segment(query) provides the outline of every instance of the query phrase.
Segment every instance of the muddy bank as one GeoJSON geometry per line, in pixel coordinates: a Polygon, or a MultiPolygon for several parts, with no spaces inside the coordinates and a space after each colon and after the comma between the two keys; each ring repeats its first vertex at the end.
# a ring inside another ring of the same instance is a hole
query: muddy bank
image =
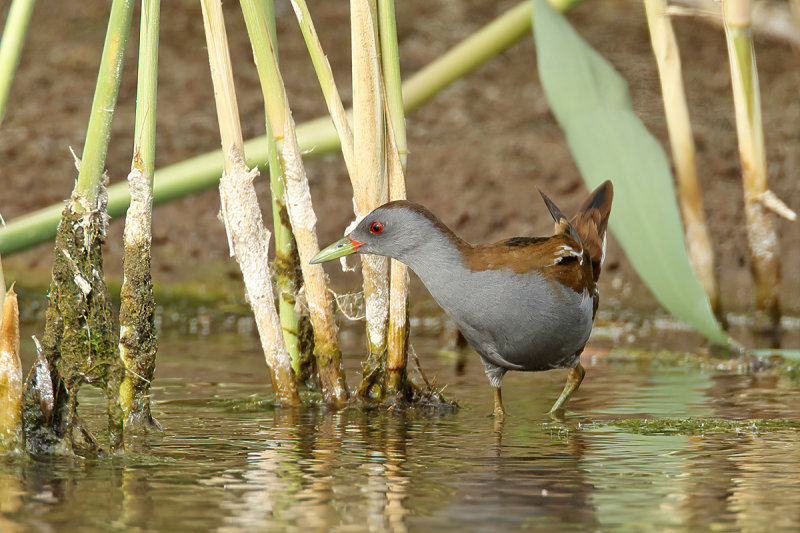
{"type": "MultiPolygon", "coordinates": [[[[546,234],[552,225],[535,189],[545,189],[567,213],[575,209],[586,192],[538,84],[532,38],[526,40],[446,91],[408,118],[409,148],[408,195],[428,206],[465,239],[475,242],[495,240],[509,236],[546,234]]],[[[67,147],[81,148],[107,16],[105,4],[55,3],[37,8],[0,136],[0,177],[4,186],[0,209],[6,220],[69,197],[75,171],[67,147]]],[[[721,280],[723,305],[728,309],[745,310],[752,301],[732,100],[723,31],[703,21],[683,17],[675,20],[698,150],[698,162],[721,280]]],[[[158,168],[215,148],[219,141],[199,7],[195,2],[181,1],[163,5],[157,157],[158,168]]],[[[154,210],[153,277],[155,285],[199,281],[201,286],[211,287],[228,279],[232,291],[241,290],[237,265],[229,259],[224,229],[217,219],[219,200],[215,189],[154,210]]],[[[666,145],[666,133],[658,81],[641,4],[611,0],[582,5],[569,15],[582,34],[617,67],[630,84],[635,111],[666,145]]],[[[800,102],[795,95],[800,82],[800,57],[788,44],[757,38],[756,49],[761,85],[771,186],[794,210],[800,209],[800,189],[796,184],[800,163],[800,102]]],[[[461,2],[413,0],[397,5],[402,71],[412,73],[514,4],[473,0],[461,2]]],[[[280,57],[297,122],[325,114],[325,107],[289,4],[278,2],[280,57]]],[[[352,216],[350,186],[340,156],[327,156],[307,163],[313,198],[319,215],[320,243],[339,237],[352,216]]],[[[257,79],[238,4],[225,4],[245,136],[263,134],[263,111],[257,79]]],[[[313,2],[309,5],[347,105],[350,84],[348,11],[335,2],[313,2]]],[[[124,179],[129,169],[135,90],[135,34],[125,72],[107,165],[113,183],[124,179]]],[[[605,305],[652,309],[655,304],[612,239],[601,285],[605,305]]],[[[800,313],[800,273],[792,266],[800,262],[800,225],[779,220],[784,265],[783,305],[789,312],[800,313]]],[[[8,279],[29,286],[44,286],[53,260],[50,244],[4,259],[8,279]]],[[[112,278],[121,278],[121,220],[112,221],[105,267],[112,278]]],[[[360,282],[352,275],[335,275],[336,286],[354,289],[360,282]]],[[[267,177],[257,182],[265,213],[269,217],[267,177]]],[[[1,0],[0,11],[5,13],[9,0],[1,0]]]]}

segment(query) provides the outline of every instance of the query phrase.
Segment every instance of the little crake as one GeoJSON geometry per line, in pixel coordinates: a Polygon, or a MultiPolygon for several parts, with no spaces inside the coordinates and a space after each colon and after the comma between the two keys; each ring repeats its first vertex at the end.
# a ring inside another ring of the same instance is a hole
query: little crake
{"type": "Polygon", "coordinates": [[[417,274],[437,302],[451,318],[468,341],[481,357],[494,392],[495,415],[504,416],[500,386],[507,370],[538,371],[560,368],[570,368],[566,386],[550,412],[560,410],[580,384],[585,374],[579,358],[589,337],[598,303],[597,282],[605,254],[606,231],[613,195],[613,185],[607,181],[592,193],[571,221],[542,193],[545,202],[555,221],[555,233],[549,237],[517,237],[489,245],[471,245],[461,239],[424,207],[408,201],[394,201],[377,208],[364,218],[350,234],[321,251],[311,262],[319,263],[356,252],[392,257],[404,263],[417,274]]]}

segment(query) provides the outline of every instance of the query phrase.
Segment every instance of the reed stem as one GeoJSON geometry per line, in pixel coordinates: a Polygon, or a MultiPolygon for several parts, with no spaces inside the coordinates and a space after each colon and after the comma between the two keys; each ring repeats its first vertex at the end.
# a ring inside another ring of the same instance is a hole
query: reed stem
{"type": "Polygon", "coordinates": [[[253,182],[258,173],[257,169],[250,170],[245,163],[243,142],[222,10],[221,0],[201,0],[206,37],[224,158],[224,172],[220,182],[221,209],[228,236],[231,252],[236,258],[242,271],[249,301],[254,313],[266,361],[269,367],[273,386],[278,403],[285,406],[300,404],[290,357],[283,339],[280,321],[274,304],[271,278],[265,259],[268,255],[270,233],[264,225],[253,182]]]}
{"type": "Polygon", "coordinates": [[[760,316],[757,320],[761,325],[776,332],[780,329],[780,260],[777,237],[774,225],[762,200],[767,193],[767,171],[757,70],[751,34],[750,16],[752,5],[750,0],[723,0],[724,23],[729,55],[744,192],[745,213],[751,266],[756,291],[755,298],[756,309],[760,316]]]}
{"type": "Polygon", "coordinates": [[[8,14],[0,43],[0,124],[2,123],[10,90],[21,55],[25,38],[30,22],[35,0],[13,0],[9,8],[8,14]]]}
{"type": "Polygon", "coordinates": [[[313,64],[327,107],[340,141],[342,153],[351,179],[355,174],[353,148],[353,136],[341,98],[337,89],[330,65],[321,45],[305,0],[293,0],[292,5],[313,64]]]}
{"type": "MultiPolygon", "coordinates": [[[[529,34],[531,29],[531,4],[526,0],[498,17],[413,75],[403,85],[403,96],[406,112],[410,113],[423,105],[456,80],[461,79],[529,34]]],[[[222,151],[217,150],[156,170],[154,189],[154,205],[160,205],[218,185],[224,164],[222,151]]],[[[63,207],[59,203],[19,217],[0,230],[0,253],[10,254],[53,239],[63,207]]],[[[318,117],[295,127],[299,149],[309,157],[325,155],[340,148],[338,134],[329,117],[318,117]]],[[[131,200],[126,183],[109,186],[108,214],[113,217],[123,216],[131,200]]],[[[268,159],[268,144],[265,136],[249,139],[244,146],[251,166],[263,166],[268,159]]],[[[574,1],[554,2],[554,8],[565,10],[580,2],[574,1]]]]}
{"type": "MultiPolygon", "coordinates": [[[[378,0],[378,13],[382,72],[384,81],[386,105],[388,117],[394,137],[394,141],[404,173],[407,167],[407,138],[405,122],[405,115],[402,91],[402,82],[400,65],[394,0],[378,0]]],[[[402,198],[398,197],[393,199],[405,199],[404,193],[402,198]]]]}
{"type": "MultiPolygon", "coordinates": [[[[406,198],[405,173],[407,166],[407,141],[403,103],[394,0],[378,0],[378,15],[383,79],[385,92],[385,108],[387,124],[387,169],[389,185],[389,200],[401,200],[406,198]]],[[[407,342],[409,334],[408,311],[408,275],[406,265],[393,259],[390,262],[390,287],[389,292],[390,310],[387,340],[386,383],[387,392],[396,394],[404,391],[407,381],[406,369],[407,365],[407,342]]]]}
{"type": "MultiPolygon", "coordinates": [[[[383,95],[376,2],[372,0],[350,0],[353,95],[353,131],[355,162],[355,177],[351,176],[353,182],[356,220],[360,219],[379,206],[388,201],[388,183],[386,177],[386,155],[385,151],[383,95]]],[[[386,257],[368,255],[361,256],[366,318],[368,356],[367,365],[370,370],[364,374],[364,380],[370,380],[373,373],[383,367],[386,358],[389,306],[389,263],[386,257]]],[[[382,397],[384,392],[375,390],[367,393],[373,397],[382,397]]],[[[363,381],[359,389],[364,394],[369,389],[363,381]]]]}
{"type": "Polygon", "coordinates": [[[274,50],[266,32],[267,23],[265,14],[255,0],[242,0],[241,5],[253,49],[264,96],[266,112],[270,132],[275,141],[284,182],[288,215],[297,244],[304,284],[305,295],[314,332],[314,352],[324,400],[331,406],[343,406],[348,396],[336,333],[332,303],[329,298],[327,278],[321,266],[308,263],[319,251],[316,233],[316,216],[313,210],[309,187],[296,137],[294,123],[274,50]]]}
{"type": "Polygon", "coordinates": [[[152,190],[155,156],[158,55],[160,11],[160,0],[143,0],[141,13],[139,62],[133,155],[131,169],[128,179],[132,201],[126,215],[124,234],[123,280],[121,294],[119,350],[125,371],[119,394],[120,405],[125,416],[125,429],[148,428],[154,425],[150,409],[150,386],[154,373],[158,343],[155,328],[155,304],[151,274],[152,208],[152,190]]]}
{"type": "Polygon", "coordinates": [[[111,125],[120,83],[122,67],[132,18],[133,0],[112,0],[111,11],[96,86],[75,192],[80,198],[78,209],[84,214],[95,205],[103,180],[106,155],[111,132],[111,125]]]}
{"type": "Polygon", "coordinates": [[[4,293],[3,304],[0,308],[0,453],[18,449],[22,443],[23,378],[22,367],[20,359],[19,316],[18,300],[12,286],[8,293],[4,293]]]}
{"type": "Polygon", "coordinates": [[[678,185],[678,192],[685,229],[685,236],[690,259],[708,297],[713,313],[721,317],[718,282],[714,266],[714,254],[704,214],[702,192],[699,184],[695,160],[696,153],[682,76],[680,54],[670,18],[665,15],[666,0],[644,0],[652,45],[659,72],[668,130],[678,185]]]}
{"type": "MultiPolygon", "coordinates": [[[[269,116],[265,121],[267,134],[269,179],[270,183],[273,224],[275,235],[275,259],[273,265],[273,272],[278,290],[278,305],[283,334],[291,359],[296,378],[301,382],[307,379],[307,356],[312,350],[312,346],[304,346],[301,340],[301,319],[296,310],[296,296],[302,285],[302,276],[299,266],[299,258],[285,202],[285,189],[276,141],[271,132],[269,116]]],[[[263,10],[263,17],[266,21],[266,32],[277,61],[278,53],[273,0],[263,0],[255,5],[263,10]]],[[[263,39],[261,31],[258,38],[263,39]]],[[[264,92],[265,99],[269,96],[264,92]]],[[[263,90],[266,86],[261,84],[263,90]]]]}

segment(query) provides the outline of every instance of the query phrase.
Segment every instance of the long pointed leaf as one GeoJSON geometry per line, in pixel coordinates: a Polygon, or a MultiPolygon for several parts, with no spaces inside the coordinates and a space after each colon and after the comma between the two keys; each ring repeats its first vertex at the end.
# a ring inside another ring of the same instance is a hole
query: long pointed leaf
{"type": "Polygon", "coordinates": [[[664,150],[631,110],[627,84],[611,66],[580,37],[562,15],[552,9],[545,0],[532,0],[534,5],[533,25],[539,72],[544,90],[553,112],[566,134],[571,151],[589,188],[594,188],[608,178],[615,184],[615,201],[610,220],[610,227],[635,269],[664,308],[715,343],[724,344],[731,342],[714,317],[702,287],[691,265],[686,251],[670,166],[664,150]]]}

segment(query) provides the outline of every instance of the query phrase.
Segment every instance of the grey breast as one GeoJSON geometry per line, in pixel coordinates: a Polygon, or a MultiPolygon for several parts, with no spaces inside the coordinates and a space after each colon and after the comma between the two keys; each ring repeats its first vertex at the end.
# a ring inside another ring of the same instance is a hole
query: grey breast
{"type": "Polygon", "coordinates": [[[470,343],[488,361],[503,368],[515,370],[543,370],[573,365],[573,356],[588,340],[592,324],[592,302],[588,291],[579,294],[568,288],[545,279],[537,272],[521,274],[505,270],[492,270],[477,272],[461,272],[452,270],[447,281],[429,289],[439,304],[454,321],[470,343]]]}
{"type": "Polygon", "coordinates": [[[592,300],[589,292],[579,293],[546,279],[537,272],[521,274],[508,270],[471,271],[463,264],[463,257],[456,245],[427,219],[418,216],[409,228],[420,236],[412,239],[415,245],[396,257],[406,263],[420,278],[436,301],[453,320],[470,343],[484,359],[502,368],[514,370],[542,370],[574,365],[574,354],[582,348],[588,339],[592,325],[592,300]]]}

